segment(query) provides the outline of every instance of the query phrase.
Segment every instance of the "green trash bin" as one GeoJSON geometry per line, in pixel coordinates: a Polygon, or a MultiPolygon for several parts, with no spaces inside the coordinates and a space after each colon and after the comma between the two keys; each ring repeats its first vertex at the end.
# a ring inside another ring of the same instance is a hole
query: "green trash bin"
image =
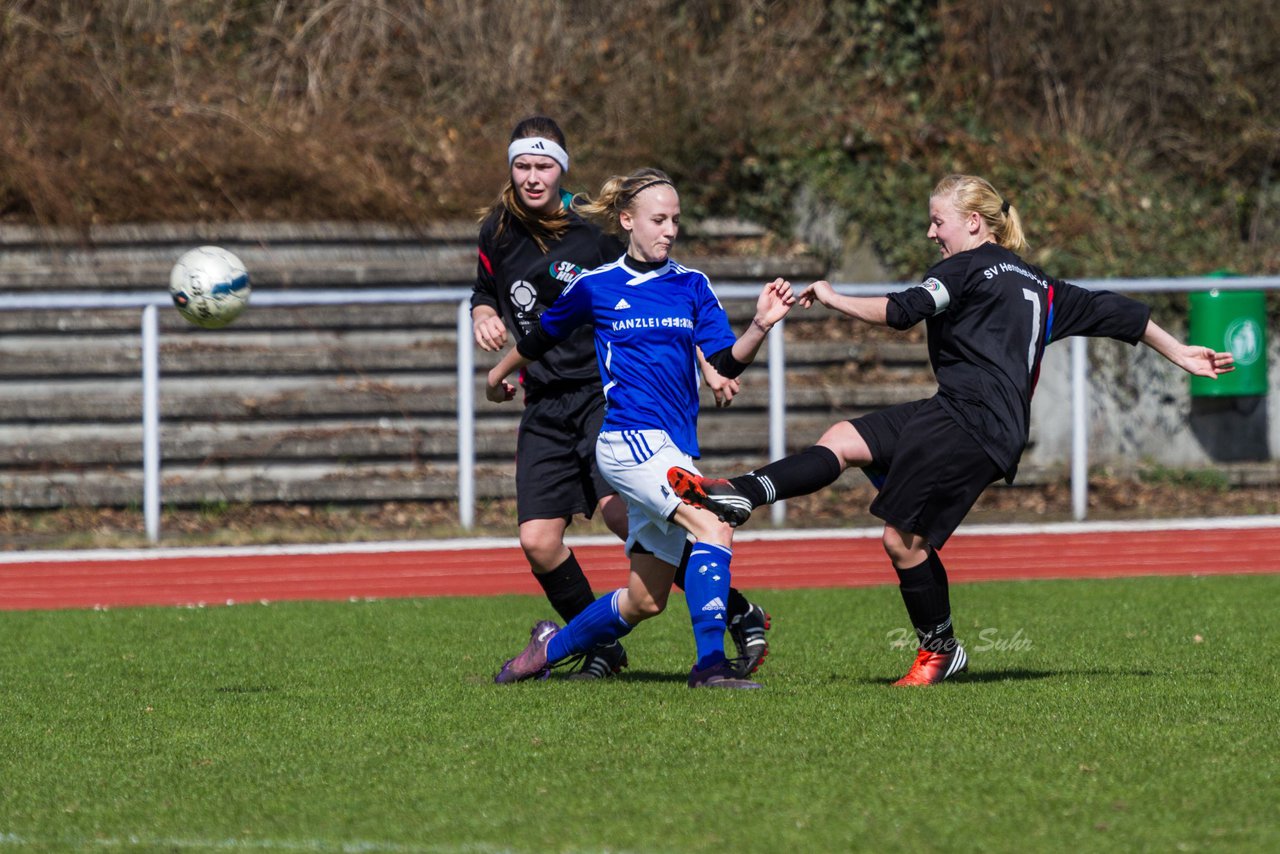
{"type": "Polygon", "coordinates": [[[1215,379],[1192,376],[1190,380],[1190,393],[1194,397],[1255,396],[1265,395],[1268,390],[1265,294],[1260,291],[1227,291],[1215,289],[1207,292],[1190,293],[1190,309],[1188,343],[1210,347],[1217,351],[1231,351],[1236,369],[1215,379]]]}

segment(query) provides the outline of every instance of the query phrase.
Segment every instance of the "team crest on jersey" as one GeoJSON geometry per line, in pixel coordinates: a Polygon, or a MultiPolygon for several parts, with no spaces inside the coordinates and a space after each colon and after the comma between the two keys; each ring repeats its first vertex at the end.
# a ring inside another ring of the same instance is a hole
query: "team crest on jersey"
{"type": "Polygon", "coordinates": [[[529,312],[536,305],[537,291],[530,282],[519,280],[512,284],[510,290],[511,302],[522,312],[529,312]]]}
{"type": "Polygon", "coordinates": [[[556,280],[568,283],[572,283],[583,273],[583,268],[580,266],[567,261],[557,261],[552,264],[549,271],[551,276],[556,280]]]}
{"type": "Polygon", "coordinates": [[[949,292],[943,283],[937,278],[931,277],[922,282],[921,286],[927,291],[934,301],[935,307],[935,314],[942,312],[949,306],[950,300],[950,296],[949,292]]]}

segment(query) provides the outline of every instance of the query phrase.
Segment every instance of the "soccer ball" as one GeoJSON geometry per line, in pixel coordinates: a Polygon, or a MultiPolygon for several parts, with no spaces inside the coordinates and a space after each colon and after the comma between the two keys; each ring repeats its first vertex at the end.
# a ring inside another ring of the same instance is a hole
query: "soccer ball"
{"type": "Polygon", "coordinates": [[[171,271],[169,289],[174,304],[181,315],[190,322],[203,328],[214,329],[226,326],[238,317],[248,304],[251,290],[249,276],[244,265],[237,256],[222,248],[214,246],[202,246],[187,252],[178,259],[171,271]]]}

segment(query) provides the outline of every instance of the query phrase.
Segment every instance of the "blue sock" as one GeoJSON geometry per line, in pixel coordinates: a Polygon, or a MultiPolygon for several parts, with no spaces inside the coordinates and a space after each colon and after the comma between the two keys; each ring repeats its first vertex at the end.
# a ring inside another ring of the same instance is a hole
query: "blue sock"
{"type": "Polygon", "coordinates": [[[703,669],[725,660],[724,635],[726,628],[726,605],[730,588],[730,562],[733,554],[728,548],[710,543],[695,542],[691,550],[685,575],[685,594],[697,647],[698,669],[703,669]]]}
{"type": "Polygon", "coordinates": [[[601,644],[617,640],[631,631],[633,627],[620,617],[617,606],[617,599],[622,590],[615,590],[614,592],[600,597],[570,621],[549,643],[547,649],[547,663],[553,663],[572,656],[581,654],[601,644]]]}

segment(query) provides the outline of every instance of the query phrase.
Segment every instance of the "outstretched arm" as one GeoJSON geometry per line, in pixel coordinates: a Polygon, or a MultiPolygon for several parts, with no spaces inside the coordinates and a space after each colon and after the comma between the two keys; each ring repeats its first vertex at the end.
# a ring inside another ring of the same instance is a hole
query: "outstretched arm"
{"type": "Polygon", "coordinates": [[[1211,378],[1234,370],[1232,353],[1227,352],[1215,352],[1212,348],[1181,343],[1153,321],[1148,320],[1141,341],[1184,370],[1193,375],[1211,378]]]}
{"type": "Polygon", "coordinates": [[[796,301],[790,283],[780,278],[777,278],[764,287],[757,301],[756,312],[750,325],[738,338],[732,347],[731,354],[734,359],[744,364],[752,362],[765,338],[775,323],[784,318],[796,301]]]}
{"type": "Polygon", "coordinates": [[[827,280],[820,280],[810,285],[800,294],[798,301],[805,308],[811,308],[815,302],[853,318],[876,325],[887,325],[887,313],[888,299],[884,297],[851,297],[838,294],[827,280]]]}

